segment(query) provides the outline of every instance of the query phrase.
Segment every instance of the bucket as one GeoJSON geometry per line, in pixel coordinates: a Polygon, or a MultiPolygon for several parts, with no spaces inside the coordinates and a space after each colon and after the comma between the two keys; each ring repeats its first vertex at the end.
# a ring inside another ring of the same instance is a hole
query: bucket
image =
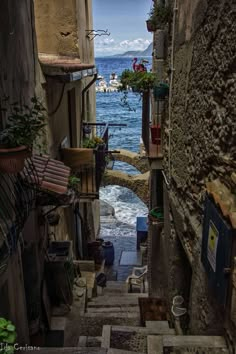
{"type": "Polygon", "coordinates": [[[108,241],[107,241],[102,244],[103,251],[103,255],[105,260],[105,265],[113,265],[114,261],[114,256],[115,258],[114,251],[114,247],[112,242],[108,241]]]}

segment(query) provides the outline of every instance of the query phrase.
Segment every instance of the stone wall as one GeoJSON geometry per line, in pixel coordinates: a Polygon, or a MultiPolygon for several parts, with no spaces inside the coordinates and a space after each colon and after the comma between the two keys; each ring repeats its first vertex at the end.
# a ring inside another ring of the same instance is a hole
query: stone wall
{"type": "Polygon", "coordinates": [[[236,80],[236,13],[231,1],[196,1],[197,5],[190,8],[193,12],[189,13],[183,5],[187,1],[180,1],[179,16],[180,23],[184,12],[184,18],[189,16],[195,18],[195,22],[192,24],[190,37],[188,23],[184,25],[177,24],[176,47],[174,68],[175,66],[172,102],[171,160],[173,183],[180,198],[192,213],[196,213],[202,205],[205,180],[221,177],[231,184],[230,176],[235,166],[236,148],[235,144],[236,128],[236,106],[235,102],[236,80]],[[205,12],[199,14],[200,9],[205,12]],[[186,37],[182,34],[187,32],[186,37]]]}
{"type": "MultiPolygon", "coordinates": [[[[236,128],[236,106],[235,101],[236,79],[236,8],[232,1],[195,0],[190,2],[186,0],[178,0],[177,24],[175,29],[174,76],[172,96],[171,123],[171,189],[165,192],[169,205],[169,210],[165,210],[165,236],[168,240],[166,247],[168,258],[168,292],[174,294],[175,287],[178,292],[183,291],[183,277],[185,270],[183,260],[186,256],[191,267],[192,275],[184,287],[190,287],[188,310],[190,318],[190,331],[195,334],[200,333],[220,334],[223,328],[223,319],[221,309],[214,301],[214,295],[210,292],[208,280],[201,262],[201,248],[203,205],[206,188],[206,181],[219,178],[233,190],[232,174],[235,169],[236,148],[235,144],[236,128]],[[174,261],[176,254],[180,259],[180,263],[176,265],[174,261]],[[185,256],[181,255],[179,241],[183,248],[185,256]]],[[[168,133],[166,129],[164,168],[165,173],[169,177],[168,162],[168,133]]]]}

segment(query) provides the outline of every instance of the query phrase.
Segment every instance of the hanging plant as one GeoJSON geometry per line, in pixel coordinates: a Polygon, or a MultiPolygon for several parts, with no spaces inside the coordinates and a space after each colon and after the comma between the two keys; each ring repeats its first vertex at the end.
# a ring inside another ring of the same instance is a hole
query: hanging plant
{"type": "Polygon", "coordinates": [[[80,182],[80,178],[75,175],[71,175],[70,177],[69,175],[68,187],[75,191],[78,191],[79,190],[80,182]]]}
{"type": "Polygon", "coordinates": [[[141,95],[145,92],[147,92],[152,89],[154,88],[157,79],[155,74],[150,72],[142,71],[132,71],[127,69],[122,72],[122,73],[120,77],[121,87],[120,85],[119,91],[125,92],[122,98],[121,99],[121,105],[124,107],[128,108],[129,111],[135,111],[135,109],[131,107],[128,101],[128,95],[129,91],[131,91],[137,93],[141,95]]]}
{"type": "Polygon", "coordinates": [[[13,354],[14,352],[14,346],[16,339],[16,329],[14,325],[9,321],[4,318],[0,318],[0,345],[1,343],[0,352],[2,354],[13,354]]]}
{"type": "Polygon", "coordinates": [[[163,4],[159,4],[156,2],[154,2],[153,6],[149,13],[149,18],[146,22],[147,26],[147,30],[150,32],[154,32],[158,29],[164,29],[170,20],[171,22],[172,14],[172,10],[170,6],[166,6],[163,4]]]}
{"type": "Polygon", "coordinates": [[[88,138],[84,138],[83,143],[83,148],[95,148],[99,145],[104,145],[104,140],[97,136],[94,137],[90,139],[88,138]]]}

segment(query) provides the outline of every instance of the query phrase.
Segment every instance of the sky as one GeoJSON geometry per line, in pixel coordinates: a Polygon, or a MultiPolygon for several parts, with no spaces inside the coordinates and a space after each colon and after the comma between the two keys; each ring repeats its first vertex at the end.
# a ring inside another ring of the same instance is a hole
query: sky
{"type": "Polygon", "coordinates": [[[152,0],[93,0],[93,22],[94,24],[93,29],[98,30],[108,30],[111,36],[97,36],[94,40],[95,52],[95,56],[104,56],[116,54],[121,54],[129,50],[145,50],[152,41],[152,34],[146,31],[146,21],[153,2],[152,0]]]}

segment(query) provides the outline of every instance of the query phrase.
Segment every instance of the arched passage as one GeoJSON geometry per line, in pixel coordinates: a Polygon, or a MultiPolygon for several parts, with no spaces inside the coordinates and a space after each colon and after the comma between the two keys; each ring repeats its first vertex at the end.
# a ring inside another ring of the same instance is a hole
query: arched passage
{"type": "Polygon", "coordinates": [[[128,175],[125,173],[118,171],[112,170],[108,170],[105,175],[104,178],[104,186],[111,185],[117,185],[131,189],[143,202],[145,204],[148,206],[149,198],[149,179],[150,173],[148,172],[142,174],[134,175],[128,175]]]}
{"type": "Polygon", "coordinates": [[[143,157],[142,157],[138,154],[130,151],[128,150],[121,149],[119,151],[121,152],[117,153],[113,153],[115,160],[124,162],[129,164],[133,166],[139,171],[142,173],[145,173],[149,171],[148,161],[147,158],[143,157]]]}

